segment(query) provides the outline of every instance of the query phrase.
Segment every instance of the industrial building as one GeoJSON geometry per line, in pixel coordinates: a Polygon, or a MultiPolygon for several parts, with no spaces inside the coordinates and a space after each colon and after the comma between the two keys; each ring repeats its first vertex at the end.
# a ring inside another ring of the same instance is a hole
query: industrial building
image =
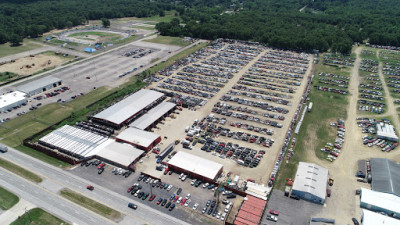
{"type": "Polygon", "coordinates": [[[400,225],[400,220],[395,219],[384,215],[367,210],[363,209],[362,211],[361,224],[364,225],[400,225]]]}
{"type": "Polygon", "coordinates": [[[152,90],[142,89],[131,95],[93,116],[91,119],[96,122],[117,128],[121,128],[121,127],[130,123],[133,119],[137,118],[142,115],[148,110],[157,105],[165,99],[165,94],[152,90]]]}
{"type": "Polygon", "coordinates": [[[13,91],[15,92],[8,93],[0,96],[0,112],[5,112],[9,110],[12,110],[13,108],[18,107],[24,104],[26,104],[27,100],[26,98],[26,94],[22,92],[18,91],[13,91]]]}
{"type": "Polygon", "coordinates": [[[247,200],[244,200],[235,219],[234,224],[237,225],[256,225],[260,224],[267,202],[268,201],[248,195],[246,196],[247,200]]]}
{"type": "Polygon", "coordinates": [[[116,137],[116,141],[128,143],[138,148],[147,151],[145,152],[149,151],[160,142],[161,142],[161,136],[154,133],[141,130],[140,130],[136,128],[129,127],[123,131],[116,137]]]}
{"type": "Polygon", "coordinates": [[[264,184],[257,184],[253,182],[247,182],[246,186],[247,188],[245,192],[248,194],[261,199],[266,200],[267,200],[267,197],[272,188],[268,187],[269,186],[264,186],[264,184]]]}
{"type": "Polygon", "coordinates": [[[299,162],[299,164],[293,185],[292,190],[292,195],[295,195],[305,200],[320,204],[324,204],[326,196],[327,189],[328,175],[328,171],[327,169],[312,163],[299,162]]]}
{"type": "Polygon", "coordinates": [[[371,186],[372,184],[372,190],[375,191],[397,195],[400,198],[400,165],[393,161],[389,160],[385,158],[371,158],[370,163],[372,179],[371,186]]]}
{"type": "Polygon", "coordinates": [[[376,124],[377,133],[377,137],[381,139],[383,139],[391,141],[398,142],[398,137],[395,132],[394,129],[393,125],[391,125],[381,122],[380,122],[376,124]]]}
{"type": "Polygon", "coordinates": [[[130,127],[134,127],[138,129],[144,130],[148,130],[152,128],[157,122],[167,116],[175,109],[176,105],[176,104],[168,102],[163,102],[158,105],[150,110],[146,113],[130,124],[130,127]]]}
{"type": "Polygon", "coordinates": [[[361,194],[360,207],[373,211],[377,212],[381,212],[393,217],[400,219],[400,197],[397,196],[392,194],[384,193],[371,190],[363,188],[361,188],[361,194]]]}
{"type": "Polygon", "coordinates": [[[108,138],[91,132],[67,125],[63,126],[39,139],[38,143],[66,154],[80,159],[87,157],[93,156],[98,151],[95,151],[96,147],[97,147],[108,139],[108,138]]]}
{"type": "Polygon", "coordinates": [[[205,182],[215,182],[216,180],[222,172],[223,168],[223,165],[206,159],[202,158],[198,156],[181,151],[179,151],[169,160],[168,165],[169,169],[178,173],[184,173],[189,175],[190,177],[203,180],[205,182]]]}
{"type": "Polygon", "coordinates": [[[129,144],[116,142],[111,139],[109,139],[96,148],[96,157],[103,161],[114,165],[123,168],[129,168],[130,165],[136,163],[145,153],[144,151],[136,148],[129,144]]]}
{"type": "Polygon", "coordinates": [[[49,90],[58,86],[62,85],[62,80],[58,78],[50,76],[48,76],[43,78],[26,83],[17,87],[17,90],[25,93],[29,96],[32,96],[49,90]]]}

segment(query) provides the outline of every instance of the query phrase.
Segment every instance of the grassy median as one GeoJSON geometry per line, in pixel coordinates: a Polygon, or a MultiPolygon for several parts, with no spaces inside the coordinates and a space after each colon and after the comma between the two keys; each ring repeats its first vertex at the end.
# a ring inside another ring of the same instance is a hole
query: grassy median
{"type": "Polygon", "coordinates": [[[38,183],[42,182],[42,178],[39,176],[17,165],[13,163],[6,160],[0,158],[0,167],[2,167],[20,176],[32,181],[36,183],[38,183]]]}
{"type": "Polygon", "coordinates": [[[15,195],[7,190],[1,187],[0,188],[0,209],[4,210],[8,210],[9,209],[19,202],[19,197],[15,195]]]}
{"type": "Polygon", "coordinates": [[[122,216],[121,213],[107,206],[93,200],[73,191],[66,189],[64,189],[60,191],[61,195],[66,198],[88,209],[105,217],[115,221],[119,220],[122,216]]]}
{"type": "Polygon", "coordinates": [[[11,223],[11,225],[29,224],[42,225],[50,225],[48,224],[55,225],[61,224],[63,225],[67,225],[68,223],[45,211],[39,208],[35,208],[30,210],[11,223]]]}

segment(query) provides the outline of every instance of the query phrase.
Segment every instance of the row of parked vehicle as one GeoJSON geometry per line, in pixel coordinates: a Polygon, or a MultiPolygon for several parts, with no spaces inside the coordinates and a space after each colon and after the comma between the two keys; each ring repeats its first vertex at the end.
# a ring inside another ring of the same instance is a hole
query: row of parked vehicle
{"type": "Polygon", "coordinates": [[[389,120],[385,119],[379,120],[372,118],[358,118],[357,121],[358,126],[362,128],[362,133],[367,134],[369,134],[362,137],[363,144],[368,146],[369,147],[378,146],[383,151],[389,152],[393,150],[398,146],[398,142],[391,141],[385,140],[376,136],[377,133],[376,126],[378,123],[382,125],[386,124],[390,125],[391,124],[389,120]]]}
{"type": "Polygon", "coordinates": [[[324,54],[324,64],[333,65],[351,66],[353,66],[355,59],[349,56],[341,55],[343,54],[337,54],[331,53],[329,54],[324,54]]]}

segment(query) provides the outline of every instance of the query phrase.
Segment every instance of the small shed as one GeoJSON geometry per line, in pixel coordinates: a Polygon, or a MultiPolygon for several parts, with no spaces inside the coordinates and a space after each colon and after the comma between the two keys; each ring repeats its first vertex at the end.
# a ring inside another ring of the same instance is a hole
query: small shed
{"type": "Polygon", "coordinates": [[[84,49],[85,52],[92,53],[96,52],[97,50],[93,48],[88,47],[84,49]]]}

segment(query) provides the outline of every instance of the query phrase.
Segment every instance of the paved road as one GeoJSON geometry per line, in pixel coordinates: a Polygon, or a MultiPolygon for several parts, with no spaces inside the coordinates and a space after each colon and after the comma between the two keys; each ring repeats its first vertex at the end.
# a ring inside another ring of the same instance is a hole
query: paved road
{"type": "MultiPolygon", "coordinates": [[[[85,180],[59,168],[46,164],[36,159],[30,157],[11,148],[10,147],[8,152],[2,156],[7,159],[36,173],[44,178],[44,180],[40,185],[25,183],[26,188],[30,186],[35,189],[39,189],[38,192],[43,191],[45,198],[49,198],[51,204],[42,205],[30,199],[34,198],[33,193],[26,193],[21,190],[24,194],[23,197],[19,192],[15,192],[22,197],[43,208],[50,211],[53,207],[52,198],[55,202],[59,198],[58,191],[63,188],[67,188],[79,192],[126,215],[120,223],[121,224],[188,224],[166,214],[164,214],[141,203],[111,191],[96,184],[95,190],[91,192],[85,189],[89,182],[85,180]],[[139,206],[139,207],[135,212],[127,207],[128,202],[133,202],[139,206]]],[[[77,224],[101,224],[92,222],[97,217],[83,218],[78,213],[76,218],[74,213],[66,217],[59,216],[65,218],[75,218],[78,220],[77,224]]],[[[13,185],[18,187],[18,183],[14,184],[14,180],[23,180],[12,177],[7,180],[8,185],[13,185]]],[[[82,209],[76,211],[82,214],[88,215],[87,210],[77,206],[82,209]]],[[[4,187],[10,190],[14,190],[14,186],[8,186],[4,185],[4,187]]],[[[112,222],[103,219],[102,223],[110,224],[112,222]]],[[[63,215],[60,213],[55,213],[55,215],[63,215]]],[[[3,185],[3,179],[0,184],[3,185]]],[[[102,217],[98,216],[97,220],[102,217]]]]}
{"type": "Polygon", "coordinates": [[[16,194],[20,197],[26,200],[66,221],[77,224],[116,224],[90,211],[71,202],[66,200],[58,195],[47,190],[39,185],[28,181],[0,167],[0,185],[16,194]]]}

